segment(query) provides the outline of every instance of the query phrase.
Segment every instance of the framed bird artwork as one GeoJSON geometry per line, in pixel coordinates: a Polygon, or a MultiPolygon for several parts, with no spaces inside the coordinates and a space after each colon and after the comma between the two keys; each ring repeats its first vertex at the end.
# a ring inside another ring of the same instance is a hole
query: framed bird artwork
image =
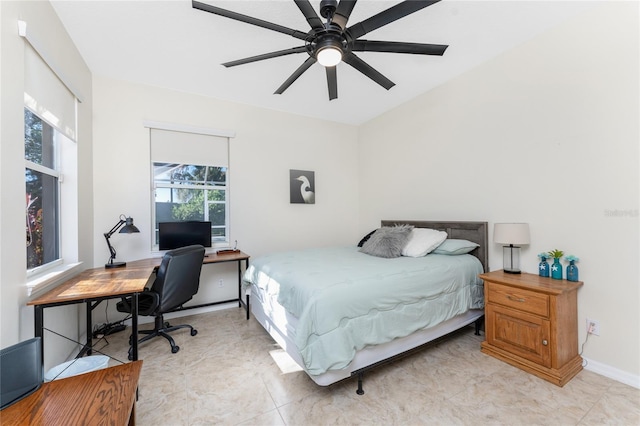
{"type": "Polygon", "coordinates": [[[315,171],[310,171],[296,170],[290,169],[290,203],[295,204],[315,204],[315,171]]]}

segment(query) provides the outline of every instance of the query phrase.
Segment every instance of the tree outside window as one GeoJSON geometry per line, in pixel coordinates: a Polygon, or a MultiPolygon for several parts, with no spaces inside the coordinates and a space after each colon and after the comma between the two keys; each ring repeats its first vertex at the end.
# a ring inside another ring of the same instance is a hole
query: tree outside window
{"type": "Polygon", "coordinates": [[[56,169],[55,129],[29,110],[25,108],[25,177],[26,199],[26,226],[27,268],[32,269],[59,259],[58,190],[59,173],[56,169]]]}
{"type": "Polygon", "coordinates": [[[227,204],[226,167],[153,162],[155,191],[155,224],[156,234],[155,243],[158,244],[158,223],[163,222],[188,221],[210,221],[212,225],[212,242],[226,242],[228,233],[227,224],[227,204]]]}

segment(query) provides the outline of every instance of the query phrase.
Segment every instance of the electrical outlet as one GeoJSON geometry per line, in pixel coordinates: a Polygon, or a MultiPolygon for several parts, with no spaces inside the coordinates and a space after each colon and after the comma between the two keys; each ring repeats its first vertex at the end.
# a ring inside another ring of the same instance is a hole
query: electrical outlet
{"type": "Polygon", "coordinates": [[[587,318],[586,322],[588,335],[589,334],[591,334],[599,336],[600,334],[600,328],[599,321],[587,318]]]}
{"type": "Polygon", "coordinates": [[[224,282],[223,279],[219,279],[219,283],[218,284],[220,288],[224,286],[224,282]]]}

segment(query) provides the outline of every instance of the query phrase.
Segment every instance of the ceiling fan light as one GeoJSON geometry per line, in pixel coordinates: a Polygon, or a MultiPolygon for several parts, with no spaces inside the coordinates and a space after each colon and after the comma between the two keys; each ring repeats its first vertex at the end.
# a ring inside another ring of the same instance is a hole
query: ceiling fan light
{"type": "Polygon", "coordinates": [[[326,67],[332,67],[337,65],[342,59],[342,51],[336,47],[332,46],[326,46],[318,51],[316,56],[319,63],[326,67]]]}

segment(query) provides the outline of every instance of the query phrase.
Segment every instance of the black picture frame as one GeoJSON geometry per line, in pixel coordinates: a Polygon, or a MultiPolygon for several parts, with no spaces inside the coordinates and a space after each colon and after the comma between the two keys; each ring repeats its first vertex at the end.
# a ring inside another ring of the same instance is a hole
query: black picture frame
{"type": "Polygon", "coordinates": [[[290,204],[315,204],[315,194],[316,190],[315,185],[315,171],[310,171],[291,169],[289,182],[290,190],[290,204]]]}

